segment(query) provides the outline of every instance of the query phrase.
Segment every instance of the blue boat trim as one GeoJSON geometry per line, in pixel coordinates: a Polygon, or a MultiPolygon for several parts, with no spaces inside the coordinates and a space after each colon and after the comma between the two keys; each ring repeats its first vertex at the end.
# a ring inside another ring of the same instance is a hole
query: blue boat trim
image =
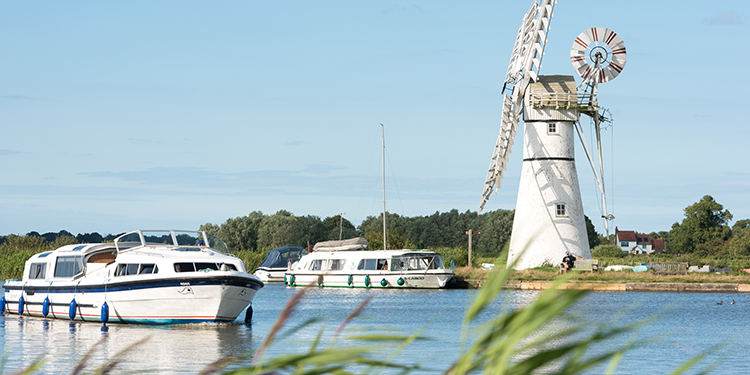
{"type": "Polygon", "coordinates": [[[4,285],[6,292],[12,290],[24,290],[28,294],[32,294],[37,291],[41,292],[56,293],[96,293],[113,292],[133,290],[187,286],[200,286],[221,285],[243,287],[259,290],[263,287],[263,283],[251,278],[228,276],[223,277],[201,278],[202,279],[188,278],[160,279],[156,280],[139,280],[120,282],[112,282],[107,284],[83,285],[74,286],[70,285],[62,286],[38,286],[4,285]]]}

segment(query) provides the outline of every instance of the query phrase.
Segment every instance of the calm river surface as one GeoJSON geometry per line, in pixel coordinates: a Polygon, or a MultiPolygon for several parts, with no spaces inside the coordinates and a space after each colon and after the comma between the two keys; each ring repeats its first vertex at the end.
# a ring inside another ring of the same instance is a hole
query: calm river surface
{"type": "MultiPolygon", "coordinates": [[[[3,374],[27,366],[36,358],[43,355],[50,359],[41,373],[67,374],[90,348],[97,345],[89,362],[93,366],[100,365],[131,344],[148,337],[144,343],[126,353],[115,373],[136,371],[165,374],[198,373],[208,364],[222,357],[240,354],[257,349],[267,335],[287,301],[297,290],[278,284],[268,284],[255,296],[253,326],[241,325],[241,318],[236,324],[206,324],[162,326],[111,325],[108,333],[102,333],[98,324],[13,316],[0,316],[0,341],[7,359],[3,374]]],[[[622,337],[622,341],[633,340],[661,339],[630,351],[622,360],[616,374],[668,373],[680,364],[718,344],[729,342],[690,373],[695,373],[719,360],[716,374],[750,374],[750,361],[746,358],[750,350],[750,294],[635,293],[629,292],[591,292],[570,311],[592,323],[629,322],[656,315],[661,318],[635,333],[622,337]],[[734,298],[736,305],[728,304],[734,298]],[[724,301],[720,307],[714,303],[724,301]]],[[[458,356],[463,311],[476,295],[477,290],[447,290],[425,291],[404,290],[316,289],[310,291],[287,326],[292,327],[317,316],[323,321],[293,334],[272,346],[269,355],[306,351],[324,325],[323,343],[327,343],[341,322],[369,295],[374,296],[365,312],[351,323],[348,328],[387,328],[392,333],[410,334],[426,327],[423,334],[432,340],[415,342],[396,360],[410,363],[419,362],[438,373],[448,367],[458,356]]],[[[482,318],[486,319],[500,310],[527,305],[538,292],[506,291],[482,318]]],[[[604,366],[590,372],[603,373],[604,366]]],[[[337,344],[347,345],[348,341],[340,339],[337,344]]]]}

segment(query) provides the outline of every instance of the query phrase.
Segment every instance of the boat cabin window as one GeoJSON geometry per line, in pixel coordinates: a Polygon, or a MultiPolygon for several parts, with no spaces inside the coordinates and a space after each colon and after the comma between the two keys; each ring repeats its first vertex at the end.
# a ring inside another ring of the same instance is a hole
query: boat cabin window
{"type": "Polygon", "coordinates": [[[334,259],[329,261],[329,265],[328,270],[334,271],[343,270],[344,264],[345,264],[345,260],[341,259],[334,259]]]}
{"type": "Polygon", "coordinates": [[[436,269],[440,269],[444,268],[440,255],[434,254],[415,254],[411,255],[406,255],[395,258],[392,270],[396,271],[403,270],[415,270],[436,269]]]}
{"type": "Polygon", "coordinates": [[[158,267],[154,264],[119,264],[116,269],[115,274],[117,276],[122,276],[142,274],[150,274],[158,272],[158,267]]]}
{"type": "Polygon", "coordinates": [[[387,259],[362,259],[359,264],[357,268],[359,270],[388,270],[388,264],[387,259]]]}
{"type": "Polygon", "coordinates": [[[141,264],[139,270],[138,274],[147,274],[158,273],[158,267],[154,264],[141,264]]]}
{"type": "Polygon", "coordinates": [[[217,264],[215,263],[195,263],[195,267],[197,271],[199,271],[218,270],[219,268],[217,264]]]}
{"type": "Polygon", "coordinates": [[[29,274],[29,279],[45,279],[46,277],[46,263],[32,263],[29,274]]]}
{"type": "Polygon", "coordinates": [[[83,268],[83,257],[80,255],[73,256],[61,256],[57,257],[55,266],[54,277],[72,277],[82,272],[83,268]]]}
{"type": "Polygon", "coordinates": [[[323,260],[319,259],[316,259],[311,262],[309,269],[314,271],[318,271],[322,270],[322,268],[323,260]]]}
{"type": "Polygon", "coordinates": [[[179,273],[184,272],[208,271],[211,270],[221,270],[222,264],[226,266],[226,270],[231,271],[237,271],[235,264],[223,263],[221,264],[217,263],[199,262],[195,263],[189,262],[183,262],[179,263],[174,263],[174,270],[179,273]]]}
{"type": "Polygon", "coordinates": [[[195,272],[195,268],[194,264],[192,262],[188,263],[176,263],[174,264],[174,268],[175,272],[195,272]]]}

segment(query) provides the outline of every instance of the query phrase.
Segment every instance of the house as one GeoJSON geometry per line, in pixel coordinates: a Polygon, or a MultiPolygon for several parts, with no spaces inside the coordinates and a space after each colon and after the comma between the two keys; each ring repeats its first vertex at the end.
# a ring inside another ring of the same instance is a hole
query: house
{"type": "Polygon", "coordinates": [[[654,252],[660,253],[664,252],[665,246],[663,239],[651,239],[650,235],[639,233],[635,231],[620,231],[616,226],[615,231],[616,244],[622,249],[622,251],[634,254],[650,254],[654,252]]]}

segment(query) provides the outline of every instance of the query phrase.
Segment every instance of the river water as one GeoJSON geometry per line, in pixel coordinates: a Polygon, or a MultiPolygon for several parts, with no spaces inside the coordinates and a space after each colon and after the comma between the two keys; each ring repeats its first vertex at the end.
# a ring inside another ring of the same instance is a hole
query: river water
{"type": "MultiPolygon", "coordinates": [[[[281,284],[268,284],[255,296],[252,326],[244,325],[240,319],[233,324],[204,324],[161,326],[109,325],[109,332],[103,333],[98,324],[5,315],[0,318],[0,341],[7,359],[2,373],[26,367],[42,355],[49,360],[40,373],[69,374],[80,359],[92,348],[88,369],[101,365],[131,344],[138,344],[123,354],[115,372],[141,371],[147,373],[174,374],[197,374],[210,363],[221,358],[251,352],[258,348],[268,334],[287,301],[298,289],[288,288],[281,284]]],[[[747,323],[750,319],[750,295],[740,294],[646,293],[622,292],[591,292],[571,309],[570,314],[586,320],[588,325],[632,322],[650,317],[659,317],[655,321],[633,333],[591,349],[595,353],[622,342],[633,341],[644,344],[626,353],[615,373],[622,374],[667,373],[691,358],[717,345],[724,344],[689,374],[715,364],[714,374],[750,374],[750,336],[747,323]],[[733,298],[737,304],[728,304],[733,298]],[[722,299],[724,305],[715,305],[722,299]]],[[[268,356],[305,352],[323,328],[322,343],[328,343],[341,322],[368,296],[374,296],[364,312],[348,325],[347,329],[385,330],[389,333],[412,334],[421,329],[430,340],[416,341],[397,357],[396,361],[404,363],[420,363],[427,368],[427,373],[440,373],[457,358],[460,346],[463,312],[476,295],[477,290],[375,290],[326,288],[309,290],[282,333],[282,339],[269,349],[268,356]],[[319,322],[290,334],[288,330],[312,318],[322,318],[319,322]]],[[[538,292],[528,291],[505,291],[479,320],[485,320],[505,309],[515,309],[531,302],[538,292]]],[[[336,344],[351,345],[356,344],[342,337],[336,344]]],[[[606,367],[600,366],[589,373],[602,373],[606,367]]]]}

